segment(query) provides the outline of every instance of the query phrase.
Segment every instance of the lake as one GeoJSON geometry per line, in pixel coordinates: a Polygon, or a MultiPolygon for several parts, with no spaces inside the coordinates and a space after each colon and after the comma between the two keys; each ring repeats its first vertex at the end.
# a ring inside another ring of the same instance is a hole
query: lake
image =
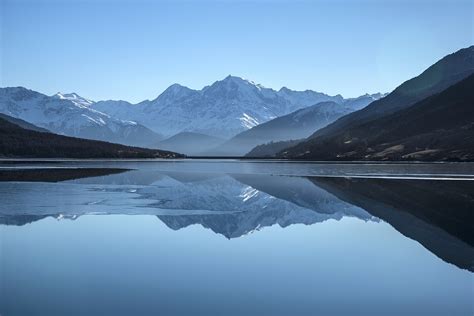
{"type": "Polygon", "coordinates": [[[474,164],[447,163],[443,164],[325,164],[273,161],[203,160],[91,161],[67,160],[22,161],[2,160],[0,167],[0,315],[353,315],[474,315],[474,164]]]}

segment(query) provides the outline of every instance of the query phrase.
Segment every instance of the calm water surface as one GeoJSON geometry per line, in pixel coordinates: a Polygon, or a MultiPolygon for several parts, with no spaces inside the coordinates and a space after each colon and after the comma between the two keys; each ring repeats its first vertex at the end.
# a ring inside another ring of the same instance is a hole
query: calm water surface
{"type": "Polygon", "coordinates": [[[474,315],[474,166],[470,164],[406,164],[374,165],[215,161],[63,161],[0,163],[0,315],[7,315],[474,315]]]}

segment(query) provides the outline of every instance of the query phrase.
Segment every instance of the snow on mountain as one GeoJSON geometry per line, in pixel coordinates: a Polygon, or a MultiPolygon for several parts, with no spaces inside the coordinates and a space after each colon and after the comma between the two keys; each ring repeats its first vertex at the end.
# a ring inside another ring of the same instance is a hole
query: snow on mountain
{"type": "Polygon", "coordinates": [[[278,91],[278,94],[282,96],[286,99],[295,104],[305,104],[305,106],[310,106],[320,102],[331,101],[338,103],[343,103],[344,99],[341,95],[337,95],[332,97],[329,97],[325,94],[317,92],[311,90],[299,91],[294,91],[284,87],[278,91]],[[317,102],[313,101],[317,100],[317,102]]]}
{"type": "Polygon", "coordinates": [[[302,91],[294,91],[284,87],[277,91],[235,76],[229,76],[199,90],[194,90],[175,83],[153,100],[146,100],[134,105],[125,101],[102,101],[96,102],[82,97],[75,93],[59,93],[49,96],[22,88],[2,88],[1,96],[0,112],[16,117],[59,134],[121,143],[129,145],[150,146],[162,139],[161,135],[169,137],[184,132],[191,132],[214,136],[225,139],[279,117],[321,102],[330,101],[341,105],[346,101],[340,95],[332,96],[310,90],[302,91]]]}
{"type": "Polygon", "coordinates": [[[153,105],[158,103],[161,106],[173,106],[177,102],[183,102],[190,97],[197,96],[199,92],[178,84],[174,84],[169,87],[162,93],[151,103],[148,101],[144,101],[143,103],[149,111],[153,111],[153,105]]]}
{"type": "Polygon", "coordinates": [[[118,118],[134,120],[163,135],[171,136],[184,131],[190,131],[227,138],[277,117],[323,101],[332,101],[340,103],[343,99],[340,95],[332,96],[312,91],[293,91],[284,87],[278,91],[267,88],[248,80],[233,76],[229,76],[206,87],[201,90],[195,90],[176,84],[172,85],[154,100],[132,104],[122,101],[104,101],[93,103],[93,108],[118,118]]]}
{"type": "Polygon", "coordinates": [[[12,88],[0,88],[0,112],[26,121],[37,126],[45,128],[55,133],[70,136],[114,142],[130,145],[143,146],[158,140],[160,136],[143,126],[133,121],[115,119],[106,114],[91,108],[92,102],[73,93],[69,94],[57,94],[51,97],[22,87],[16,87],[12,88]]]}
{"type": "Polygon", "coordinates": [[[91,100],[82,97],[75,93],[68,93],[64,94],[60,92],[59,92],[54,95],[51,97],[59,99],[68,100],[72,102],[77,106],[82,107],[90,107],[94,102],[91,100]]]}

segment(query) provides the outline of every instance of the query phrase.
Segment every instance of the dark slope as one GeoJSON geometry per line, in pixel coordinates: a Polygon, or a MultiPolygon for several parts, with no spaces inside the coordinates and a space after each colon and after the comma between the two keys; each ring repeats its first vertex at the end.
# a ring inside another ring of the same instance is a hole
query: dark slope
{"type": "Polygon", "coordinates": [[[0,118],[0,157],[32,157],[55,158],[168,158],[181,157],[180,154],[165,151],[131,147],[99,141],[88,140],[58,135],[50,133],[40,132],[25,129],[6,120],[0,118]]]}
{"type": "Polygon", "coordinates": [[[8,115],[1,113],[0,114],[0,119],[3,119],[20,127],[25,129],[40,132],[50,132],[49,130],[42,128],[32,124],[20,119],[12,117],[8,115]]]}
{"type": "Polygon", "coordinates": [[[445,57],[429,68],[419,76],[405,82],[384,98],[375,101],[365,108],[345,116],[315,133],[305,141],[287,150],[281,156],[287,158],[293,158],[327,160],[333,160],[338,159],[339,149],[345,150],[345,142],[356,139],[355,134],[363,125],[412,106],[423,99],[440,92],[466,78],[474,72],[474,45],[445,57]]]}
{"type": "Polygon", "coordinates": [[[286,149],[282,155],[286,157],[296,157],[319,160],[411,160],[434,161],[474,161],[474,75],[472,75],[442,92],[419,102],[409,108],[357,126],[333,139],[329,142],[318,138],[300,143],[294,148],[286,149]],[[304,154],[295,156],[296,149],[304,154]]]}
{"type": "Polygon", "coordinates": [[[255,147],[244,156],[250,158],[273,158],[280,152],[287,148],[295,146],[306,139],[295,139],[297,140],[292,140],[272,142],[259,145],[255,147]]]}
{"type": "Polygon", "coordinates": [[[418,180],[374,179],[326,178],[310,178],[317,186],[326,190],[342,200],[362,208],[374,216],[378,217],[391,225],[402,234],[417,241],[429,250],[445,261],[452,263],[461,268],[474,271],[474,181],[440,181],[418,180]]]}
{"type": "Polygon", "coordinates": [[[220,138],[199,133],[191,132],[181,132],[171,137],[157,143],[154,147],[159,148],[164,150],[168,150],[182,153],[188,155],[199,155],[208,150],[215,147],[225,141],[220,138]]]}

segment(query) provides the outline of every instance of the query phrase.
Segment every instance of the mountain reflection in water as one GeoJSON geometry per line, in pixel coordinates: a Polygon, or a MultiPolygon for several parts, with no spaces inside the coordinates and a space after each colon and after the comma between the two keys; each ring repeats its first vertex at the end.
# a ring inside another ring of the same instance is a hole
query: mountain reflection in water
{"type": "MultiPolygon", "coordinates": [[[[366,221],[385,221],[402,234],[417,241],[438,257],[463,269],[474,271],[474,181],[452,180],[448,181],[346,178],[285,176],[233,173],[228,174],[138,170],[129,171],[113,169],[109,174],[103,171],[97,174],[90,171],[84,172],[82,177],[65,170],[64,181],[59,183],[0,182],[0,195],[4,202],[0,207],[0,223],[8,225],[23,225],[48,217],[75,219],[81,215],[102,214],[156,215],[164,224],[175,231],[191,225],[198,224],[229,239],[236,238],[275,224],[285,227],[295,224],[311,225],[332,219],[339,220],[344,217],[353,217],[366,221]]],[[[53,177],[55,181],[62,181],[59,168],[53,177]]]]}

